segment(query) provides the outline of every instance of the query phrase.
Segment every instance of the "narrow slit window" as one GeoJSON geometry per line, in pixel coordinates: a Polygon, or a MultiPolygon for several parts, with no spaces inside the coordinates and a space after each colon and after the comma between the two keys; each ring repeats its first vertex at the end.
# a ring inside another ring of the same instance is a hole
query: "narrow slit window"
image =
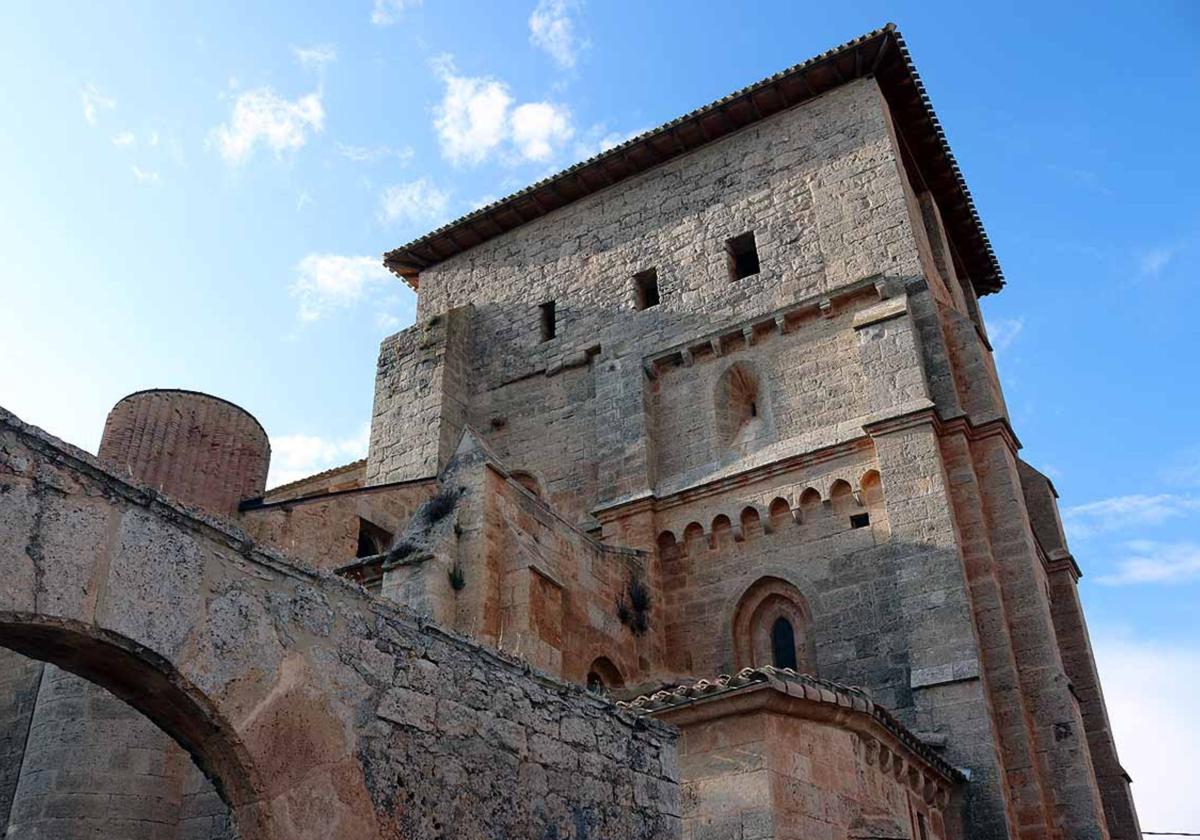
{"type": "Polygon", "coordinates": [[[775,667],[797,669],[797,661],[794,629],[791,623],[784,617],[778,617],[773,625],[771,631],[772,659],[775,667]]]}
{"type": "Polygon", "coordinates": [[[635,295],[635,305],[638,310],[642,310],[659,305],[660,301],[657,273],[656,269],[651,268],[634,275],[635,295]]]}
{"type": "Polygon", "coordinates": [[[851,527],[856,529],[870,526],[870,518],[869,513],[851,514],[850,519],[851,527]]]}
{"type": "Polygon", "coordinates": [[[732,279],[739,280],[759,273],[760,269],[759,259],[753,232],[748,232],[728,240],[726,244],[728,262],[732,279]]]}
{"type": "Polygon", "coordinates": [[[550,301],[540,305],[540,321],[541,341],[546,342],[556,337],[556,306],[554,301],[550,301]]]}

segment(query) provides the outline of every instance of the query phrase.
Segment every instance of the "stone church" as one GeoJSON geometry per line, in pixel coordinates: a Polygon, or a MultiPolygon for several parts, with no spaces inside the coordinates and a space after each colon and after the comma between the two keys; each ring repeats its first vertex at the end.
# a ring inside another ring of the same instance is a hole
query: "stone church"
{"type": "Polygon", "coordinates": [[[618,838],[892,840],[1139,838],[1129,779],[1118,760],[1051,481],[1021,459],[977,299],[1001,291],[1005,280],[901,35],[890,25],[731,94],[385,254],[385,266],[418,294],[416,324],[381,342],[368,457],[268,492],[269,439],[250,413],[215,397],[173,389],[135,393],[115,404],[95,458],[0,411],[0,687],[0,825],[7,838],[237,838],[618,838]]]}

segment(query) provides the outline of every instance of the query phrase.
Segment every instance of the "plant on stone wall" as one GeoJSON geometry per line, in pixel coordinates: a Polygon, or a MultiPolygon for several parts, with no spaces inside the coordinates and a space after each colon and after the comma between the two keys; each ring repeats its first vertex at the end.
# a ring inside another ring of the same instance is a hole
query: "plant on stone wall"
{"type": "Polygon", "coordinates": [[[428,501],[424,509],[424,516],[431,525],[448,516],[454,509],[458,501],[459,493],[458,489],[443,488],[428,501]]]}
{"type": "Polygon", "coordinates": [[[639,636],[646,632],[649,626],[648,616],[652,605],[650,591],[637,577],[631,577],[627,585],[626,590],[617,603],[617,616],[621,623],[630,628],[634,635],[639,636]]]}
{"type": "Polygon", "coordinates": [[[465,576],[461,567],[455,564],[448,572],[448,576],[451,587],[455,591],[461,591],[465,586],[465,576]]]}

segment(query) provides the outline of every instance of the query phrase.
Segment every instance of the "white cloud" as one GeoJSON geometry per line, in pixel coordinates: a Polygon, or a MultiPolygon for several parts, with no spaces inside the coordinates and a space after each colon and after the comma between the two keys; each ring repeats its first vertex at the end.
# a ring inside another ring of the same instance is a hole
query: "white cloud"
{"type": "Polygon", "coordinates": [[[512,133],[513,141],[524,158],[534,161],[545,161],[550,159],[558,148],[572,136],[570,113],[565,108],[544,102],[521,104],[512,111],[512,133]]]}
{"type": "Polygon", "coordinates": [[[1098,577],[1099,582],[1108,585],[1121,585],[1145,583],[1174,583],[1200,578],[1200,544],[1189,542],[1160,542],[1144,540],[1126,542],[1123,547],[1125,556],[1118,560],[1116,573],[1098,577]]]}
{"type": "Polygon", "coordinates": [[[353,162],[370,164],[394,157],[403,163],[407,163],[414,157],[414,151],[410,146],[398,147],[392,147],[387,145],[367,146],[360,146],[345,144],[338,142],[336,146],[337,153],[342,157],[353,162]]]}
{"type": "Polygon", "coordinates": [[[445,219],[449,205],[449,194],[437,187],[428,178],[422,178],[415,181],[390,186],[385,189],[380,199],[379,218],[386,223],[405,222],[415,224],[432,225],[445,219]]]}
{"type": "Polygon", "coordinates": [[[394,279],[377,257],[328,254],[308,254],[295,267],[297,278],[289,289],[299,302],[299,318],[306,322],[316,321],[333,309],[347,307],[362,300],[372,287],[390,282],[394,279]]]}
{"type": "Polygon", "coordinates": [[[581,41],[576,32],[576,23],[571,14],[579,10],[580,4],[571,0],[540,0],[529,19],[530,40],[533,45],[547,52],[560,67],[569,69],[575,66],[579,52],[588,46],[587,41],[581,41]]]}
{"type": "Polygon", "coordinates": [[[331,63],[337,59],[337,50],[332,44],[319,44],[305,47],[292,46],[292,51],[294,56],[299,63],[307,69],[322,70],[326,64],[331,63]]]}
{"type": "Polygon", "coordinates": [[[544,162],[550,159],[574,133],[567,107],[548,102],[523,103],[514,107],[515,100],[506,83],[489,77],[467,77],[458,74],[452,58],[444,55],[433,63],[445,86],[444,96],[434,110],[434,123],[443,157],[455,165],[478,165],[501,150],[514,162],[527,161],[544,162]]]}
{"type": "Polygon", "coordinates": [[[1158,247],[1145,252],[1139,260],[1139,273],[1143,279],[1155,279],[1163,272],[1175,255],[1175,249],[1167,247],[1158,247]]]}
{"type": "Polygon", "coordinates": [[[86,121],[91,125],[96,125],[101,111],[113,110],[116,106],[116,100],[104,94],[92,83],[87,83],[81,91],[81,97],[83,112],[86,121]]]}
{"type": "Polygon", "coordinates": [[[1200,753],[1200,719],[1193,712],[1191,699],[1200,694],[1200,652],[1195,645],[1183,647],[1138,640],[1102,630],[1094,634],[1094,651],[1121,763],[1133,780],[1132,788],[1143,829],[1154,831],[1196,831],[1200,823],[1200,800],[1182,780],[1194,777],[1195,756],[1200,753]]]}
{"type": "Polygon", "coordinates": [[[399,21],[406,10],[420,6],[423,0],[374,0],[372,9],[371,22],[376,25],[381,26],[391,25],[399,21]]]}
{"type": "Polygon", "coordinates": [[[321,471],[346,464],[366,456],[370,431],[369,424],[364,424],[357,434],[341,439],[329,439],[314,435],[298,434],[271,437],[271,460],[268,487],[277,487],[309,476],[321,471]]]}
{"type": "Polygon", "coordinates": [[[1024,329],[1024,318],[999,318],[988,322],[988,335],[994,351],[999,354],[1004,352],[1013,345],[1024,329]]]}
{"type": "Polygon", "coordinates": [[[379,312],[376,317],[376,322],[377,326],[386,331],[390,331],[395,330],[400,327],[403,322],[401,318],[393,313],[385,312],[379,312]]]}
{"type": "Polygon", "coordinates": [[[1193,514],[1200,511],[1200,499],[1174,494],[1160,494],[1154,495],[1135,494],[1104,499],[1066,508],[1062,514],[1063,524],[1070,539],[1086,539],[1100,533],[1113,532],[1140,526],[1155,526],[1172,519],[1193,514]]]}
{"type": "Polygon", "coordinates": [[[115,146],[122,147],[132,146],[136,141],[136,137],[133,132],[127,131],[122,131],[113,136],[112,141],[115,146]]]}
{"type": "Polygon", "coordinates": [[[506,139],[508,128],[508,110],[513,100],[506,85],[494,79],[462,77],[456,74],[452,61],[444,58],[437,62],[436,66],[446,86],[443,99],[435,109],[434,125],[439,137],[443,156],[455,164],[479,164],[506,139]]]}
{"type": "Polygon", "coordinates": [[[244,92],[236,98],[230,120],[214,129],[212,135],[223,158],[232,165],[240,165],[249,158],[260,143],[270,149],[279,157],[286,152],[296,150],[305,145],[311,133],[319,132],[323,129],[325,113],[319,91],[302,96],[294,101],[284,99],[268,86],[244,92]]]}
{"type": "Polygon", "coordinates": [[[136,165],[132,165],[131,171],[135,178],[139,183],[157,185],[161,183],[161,178],[158,172],[151,170],[146,170],[136,165]]]}

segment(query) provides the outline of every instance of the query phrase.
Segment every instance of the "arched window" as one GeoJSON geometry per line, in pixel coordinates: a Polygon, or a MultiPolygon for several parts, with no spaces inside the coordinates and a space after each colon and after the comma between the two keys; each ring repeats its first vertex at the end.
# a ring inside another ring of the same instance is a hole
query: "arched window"
{"type": "Polygon", "coordinates": [[[678,560],[680,556],[680,547],[672,531],[664,531],[659,535],[657,543],[659,560],[665,564],[678,560]]]}
{"type": "Polygon", "coordinates": [[[686,554],[692,557],[696,556],[702,548],[706,547],[706,543],[703,526],[695,522],[687,524],[683,533],[683,547],[686,554]]]}
{"type": "Polygon", "coordinates": [[[749,540],[754,539],[762,535],[763,531],[760,514],[756,508],[752,506],[748,506],[741,511],[740,522],[743,540],[749,540]]]}
{"type": "Polygon", "coordinates": [[[587,675],[586,684],[588,690],[597,693],[602,693],[623,687],[624,682],[619,670],[608,658],[603,656],[595,659],[592,664],[587,675]]]}
{"type": "Polygon", "coordinates": [[[720,549],[730,546],[733,542],[732,524],[728,516],[720,514],[714,518],[711,527],[711,542],[713,548],[720,549]]]}
{"type": "Polygon", "coordinates": [[[815,648],[811,624],[811,615],[805,598],[793,585],[777,577],[763,577],[749,587],[739,601],[734,613],[732,628],[736,668],[771,665],[807,673],[815,673],[815,648]]]}
{"type": "Polygon", "coordinates": [[[792,624],[786,617],[780,616],[775,621],[771,629],[772,660],[775,667],[797,669],[797,662],[795,636],[792,624]]]}
{"type": "Polygon", "coordinates": [[[786,525],[794,523],[793,517],[789,502],[785,499],[780,497],[773,500],[768,508],[769,520],[772,530],[777,531],[786,525]]]}

